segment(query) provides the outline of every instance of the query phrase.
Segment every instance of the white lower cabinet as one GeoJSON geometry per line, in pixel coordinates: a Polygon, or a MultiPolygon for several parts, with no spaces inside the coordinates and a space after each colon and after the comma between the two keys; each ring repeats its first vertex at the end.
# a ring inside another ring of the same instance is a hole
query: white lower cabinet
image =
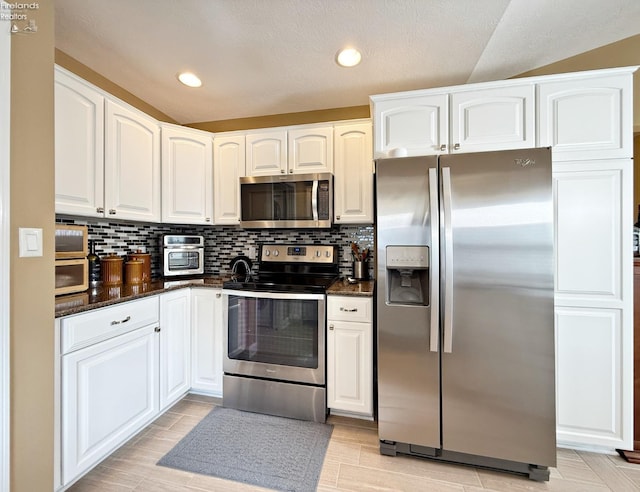
{"type": "Polygon", "coordinates": [[[192,288],[191,293],[192,319],[192,374],[191,383],[192,391],[206,393],[213,396],[222,397],[223,356],[224,351],[222,315],[223,308],[221,291],[217,289],[210,289],[192,288]]]}
{"type": "Polygon", "coordinates": [[[160,295],[160,391],[160,410],[163,411],[189,391],[191,384],[191,316],[190,289],[182,289],[160,295]]]}
{"type": "Polygon", "coordinates": [[[59,451],[54,452],[55,468],[54,490],[63,489],[87,472],[189,391],[222,397],[223,328],[222,324],[223,308],[221,290],[210,288],[182,288],[176,290],[58,319],[55,324],[56,345],[55,414],[61,425],[55,436],[59,451]]]}
{"type": "Polygon", "coordinates": [[[373,332],[372,321],[373,301],[372,297],[335,296],[327,296],[327,407],[334,413],[369,418],[373,417],[373,332]]]}
{"type": "Polygon", "coordinates": [[[155,323],[62,356],[61,406],[62,426],[63,431],[61,437],[62,483],[68,484],[88,470],[123,443],[158,414],[158,337],[155,323]]]}
{"type": "Polygon", "coordinates": [[[631,382],[626,380],[624,376],[632,365],[632,340],[625,332],[621,309],[556,307],[556,352],[557,364],[556,375],[558,399],[556,405],[558,437],[559,444],[601,447],[632,449],[633,422],[631,382]]]}

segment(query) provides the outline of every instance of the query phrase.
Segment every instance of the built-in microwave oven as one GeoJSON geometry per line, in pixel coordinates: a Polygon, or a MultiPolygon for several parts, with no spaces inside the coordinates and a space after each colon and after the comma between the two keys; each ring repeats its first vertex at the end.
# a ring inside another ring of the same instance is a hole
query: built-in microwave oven
{"type": "Polygon", "coordinates": [[[332,224],[333,208],[333,175],[329,173],[318,173],[314,174],[303,174],[245,177],[240,178],[241,213],[240,226],[247,228],[330,228],[332,224]]]}

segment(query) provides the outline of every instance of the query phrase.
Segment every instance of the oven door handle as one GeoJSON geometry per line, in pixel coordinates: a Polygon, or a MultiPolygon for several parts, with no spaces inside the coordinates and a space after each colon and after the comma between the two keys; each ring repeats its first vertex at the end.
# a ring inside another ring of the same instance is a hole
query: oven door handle
{"type": "Polygon", "coordinates": [[[223,296],[230,296],[232,295],[240,297],[260,298],[271,299],[298,300],[324,300],[326,296],[325,294],[306,293],[286,292],[260,291],[224,289],[222,291],[223,296]]]}

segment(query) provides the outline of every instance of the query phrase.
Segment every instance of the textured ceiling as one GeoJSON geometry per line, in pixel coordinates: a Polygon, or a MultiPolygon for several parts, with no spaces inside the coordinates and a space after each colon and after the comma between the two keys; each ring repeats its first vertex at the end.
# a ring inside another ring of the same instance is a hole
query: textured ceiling
{"type": "Polygon", "coordinates": [[[352,106],[368,105],[368,95],[506,78],[640,33],[640,0],[108,0],[55,0],[56,47],[181,123],[189,123],[352,106]],[[339,68],[333,60],[338,49],[350,44],[362,50],[363,62],[355,68],[339,68]],[[185,70],[195,71],[203,80],[202,88],[188,89],[177,82],[176,73],[185,70]]]}

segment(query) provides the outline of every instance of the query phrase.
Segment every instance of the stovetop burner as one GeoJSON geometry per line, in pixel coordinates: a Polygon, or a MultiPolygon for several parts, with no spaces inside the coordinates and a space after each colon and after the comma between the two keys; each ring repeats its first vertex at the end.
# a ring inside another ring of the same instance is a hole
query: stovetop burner
{"type": "Polygon", "coordinates": [[[224,289],[282,292],[324,292],[338,277],[337,247],[332,245],[304,245],[271,244],[260,245],[259,258],[259,271],[254,274],[236,276],[222,284],[224,289]]]}

